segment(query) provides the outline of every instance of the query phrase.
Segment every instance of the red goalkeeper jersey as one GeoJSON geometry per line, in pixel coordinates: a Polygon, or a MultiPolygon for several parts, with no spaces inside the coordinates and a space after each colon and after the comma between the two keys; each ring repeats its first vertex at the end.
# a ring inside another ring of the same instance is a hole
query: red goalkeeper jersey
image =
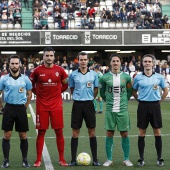
{"type": "Polygon", "coordinates": [[[68,77],[64,70],[64,69],[59,66],[55,65],[54,64],[52,68],[47,68],[43,65],[39,66],[31,73],[30,78],[34,87],[36,88],[36,106],[37,106],[36,110],[39,111],[47,111],[58,110],[62,109],[62,98],[61,94],[62,80],[66,79],[68,77]]]}

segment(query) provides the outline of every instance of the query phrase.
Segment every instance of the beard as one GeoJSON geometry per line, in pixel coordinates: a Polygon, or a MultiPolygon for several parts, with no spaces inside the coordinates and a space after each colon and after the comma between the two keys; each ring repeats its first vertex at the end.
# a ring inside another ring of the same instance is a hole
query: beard
{"type": "Polygon", "coordinates": [[[11,72],[15,74],[16,73],[19,71],[19,67],[18,69],[13,70],[15,69],[10,69],[11,72]]]}

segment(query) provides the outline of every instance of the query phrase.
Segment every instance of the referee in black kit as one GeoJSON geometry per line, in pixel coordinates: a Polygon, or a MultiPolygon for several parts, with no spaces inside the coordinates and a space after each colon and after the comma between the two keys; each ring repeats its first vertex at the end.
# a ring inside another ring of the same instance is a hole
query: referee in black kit
{"type": "Polygon", "coordinates": [[[29,129],[28,125],[28,121],[26,109],[31,100],[32,94],[32,84],[28,77],[24,75],[20,74],[20,58],[16,55],[12,55],[9,60],[9,67],[10,73],[1,78],[0,83],[0,94],[4,91],[4,100],[6,103],[5,107],[3,108],[1,99],[0,101],[0,109],[1,109],[3,113],[2,124],[2,130],[4,130],[4,136],[2,140],[2,147],[4,158],[3,164],[2,164],[1,168],[5,168],[9,167],[9,159],[10,143],[10,139],[11,137],[14,124],[15,122],[15,130],[18,131],[20,139],[20,147],[22,154],[22,163],[23,167],[27,168],[31,167],[30,166],[27,160],[28,146],[27,136],[26,133],[29,129]]]}

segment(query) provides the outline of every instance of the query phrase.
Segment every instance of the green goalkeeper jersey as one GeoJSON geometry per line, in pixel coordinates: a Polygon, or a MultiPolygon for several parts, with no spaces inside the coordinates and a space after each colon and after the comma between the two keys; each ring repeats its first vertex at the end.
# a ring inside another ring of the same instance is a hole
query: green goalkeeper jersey
{"type": "Polygon", "coordinates": [[[100,79],[100,92],[101,96],[106,103],[106,110],[110,110],[113,112],[122,112],[128,109],[128,101],[130,98],[132,94],[131,77],[127,74],[123,72],[121,72],[117,74],[113,74],[112,72],[108,72],[107,74],[103,75],[100,79]]]}

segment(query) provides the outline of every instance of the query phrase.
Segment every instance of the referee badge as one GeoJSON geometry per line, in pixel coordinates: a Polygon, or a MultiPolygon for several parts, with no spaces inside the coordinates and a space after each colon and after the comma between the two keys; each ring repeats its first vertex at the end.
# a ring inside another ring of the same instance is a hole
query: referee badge
{"type": "Polygon", "coordinates": [[[24,92],[24,88],[22,87],[19,88],[19,93],[23,93],[24,92]]]}
{"type": "Polygon", "coordinates": [[[91,82],[87,82],[87,86],[88,88],[92,86],[92,83],[91,82]]]}
{"type": "Polygon", "coordinates": [[[158,85],[154,84],[153,85],[153,89],[156,90],[158,89],[158,85]]]}

